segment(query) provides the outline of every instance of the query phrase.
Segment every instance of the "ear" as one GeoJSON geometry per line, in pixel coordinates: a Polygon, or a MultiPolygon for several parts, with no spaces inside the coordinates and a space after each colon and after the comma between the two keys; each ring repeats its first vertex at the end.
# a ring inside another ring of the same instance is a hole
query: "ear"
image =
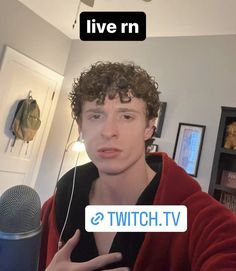
{"type": "Polygon", "coordinates": [[[148,120],[147,125],[145,129],[144,135],[144,139],[145,141],[149,139],[153,136],[153,134],[155,127],[156,118],[150,120],[148,120]]]}

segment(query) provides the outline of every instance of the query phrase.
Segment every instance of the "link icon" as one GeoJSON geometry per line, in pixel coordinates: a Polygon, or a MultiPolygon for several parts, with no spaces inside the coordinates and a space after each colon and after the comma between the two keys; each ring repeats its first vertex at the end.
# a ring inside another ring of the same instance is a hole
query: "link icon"
{"type": "Polygon", "coordinates": [[[91,218],[91,223],[94,225],[98,225],[100,222],[101,221],[105,218],[104,217],[103,213],[99,212],[97,212],[94,217],[91,218]]]}

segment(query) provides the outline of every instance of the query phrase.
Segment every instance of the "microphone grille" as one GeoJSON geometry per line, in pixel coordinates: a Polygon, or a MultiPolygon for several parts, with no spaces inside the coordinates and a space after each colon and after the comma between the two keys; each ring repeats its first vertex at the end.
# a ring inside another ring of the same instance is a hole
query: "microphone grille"
{"type": "Polygon", "coordinates": [[[40,226],[40,220],[41,204],[39,196],[35,190],[28,186],[24,185],[17,185],[10,188],[4,192],[0,198],[0,231],[10,233],[22,233],[30,231],[36,229],[40,226]]]}

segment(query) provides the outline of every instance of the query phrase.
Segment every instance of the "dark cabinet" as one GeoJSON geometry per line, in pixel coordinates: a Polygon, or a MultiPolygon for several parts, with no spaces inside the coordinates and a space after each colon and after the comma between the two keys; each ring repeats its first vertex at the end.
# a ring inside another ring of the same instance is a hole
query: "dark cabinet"
{"type": "Polygon", "coordinates": [[[209,190],[209,194],[236,213],[236,150],[233,149],[233,146],[229,146],[225,145],[225,141],[228,134],[230,134],[230,137],[236,139],[236,126],[234,131],[228,129],[234,127],[233,123],[236,122],[236,108],[230,107],[222,107],[221,117],[219,127],[214,157],[211,175],[209,190]]]}

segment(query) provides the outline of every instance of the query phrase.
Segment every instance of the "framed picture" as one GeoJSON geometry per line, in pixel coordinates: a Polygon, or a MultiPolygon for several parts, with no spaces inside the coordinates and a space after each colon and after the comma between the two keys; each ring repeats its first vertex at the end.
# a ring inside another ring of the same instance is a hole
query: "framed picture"
{"type": "Polygon", "coordinates": [[[221,184],[227,187],[232,188],[236,188],[236,172],[233,171],[223,170],[221,180],[221,184]]]}
{"type": "Polygon", "coordinates": [[[158,116],[155,124],[156,130],[153,136],[155,137],[159,137],[160,139],[162,130],[164,119],[165,113],[167,105],[167,102],[160,102],[160,107],[158,112],[158,116]]]}
{"type": "Polygon", "coordinates": [[[158,145],[157,144],[153,144],[149,146],[148,145],[147,152],[147,153],[158,152],[158,145]]]}
{"type": "Polygon", "coordinates": [[[186,172],[190,175],[196,177],[197,175],[200,157],[203,141],[205,131],[205,127],[204,125],[200,125],[184,123],[179,123],[179,125],[176,140],[174,149],[173,158],[179,166],[180,166],[185,169],[186,172]]]}

